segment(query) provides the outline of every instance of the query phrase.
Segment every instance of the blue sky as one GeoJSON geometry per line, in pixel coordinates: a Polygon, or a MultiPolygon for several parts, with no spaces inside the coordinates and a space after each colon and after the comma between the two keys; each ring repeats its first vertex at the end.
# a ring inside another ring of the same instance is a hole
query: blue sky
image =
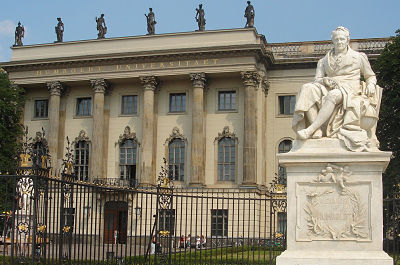
{"type": "MultiPolygon", "coordinates": [[[[200,1],[180,0],[45,0],[2,0],[0,14],[0,61],[9,61],[11,56],[10,46],[14,43],[14,31],[19,19],[25,27],[26,33],[23,41],[24,45],[46,43],[53,42],[56,38],[54,28],[57,23],[56,17],[61,17],[65,25],[64,41],[91,39],[97,38],[95,17],[104,12],[108,29],[107,38],[126,36],[146,35],[146,22],[144,14],[148,12],[148,7],[152,7],[157,19],[156,33],[167,33],[192,31],[196,29],[197,25],[194,18],[195,14],[195,8],[202,2],[206,17],[206,29],[212,30],[216,29],[239,28],[245,25],[244,10],[247,4],[245,0],[206,0],[200,1]]],[[[400,0],[337,0],[333,1],[323,0],[252,0],[256,11],[255,24],[258,32],[265,35],[268,42],[285,42],[298,41],[325,40],[330,38],[330,33],[337,25],[342,25],[350,29],[352,38],[368,38],[393,36],[396,29],[400,28],[400,0]]]]}

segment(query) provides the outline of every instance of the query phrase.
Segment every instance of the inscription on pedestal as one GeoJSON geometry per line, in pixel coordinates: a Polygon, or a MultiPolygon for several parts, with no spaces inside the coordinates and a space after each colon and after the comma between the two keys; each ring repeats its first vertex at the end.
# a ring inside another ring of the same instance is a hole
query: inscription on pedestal
{"type": "Polygon", "coordinates": [[[300,182],[296,183],[296,202],[297,206],[296,217],[296,241],[305,241],[326,240],[324,241],[337,240],[371,241],[370,203],[372,182],[366,181],[348,181],[351,174],[350,168],[328,164],[326,168],[322,170],[321,174],[315,178],[313,182],[300,182]]]}

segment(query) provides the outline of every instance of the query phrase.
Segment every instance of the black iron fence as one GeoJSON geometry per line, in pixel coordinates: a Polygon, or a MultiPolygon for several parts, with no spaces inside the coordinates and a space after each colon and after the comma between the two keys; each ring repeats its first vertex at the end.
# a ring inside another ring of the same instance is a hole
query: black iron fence
{"type": "Polygon", "coordinates": [[[48,169],[36,167],[21,167],[12,175],[0,175],[0,182],[4,187],[1,204],[2,217],[1,226],[2,231],[0,248],[3,264],[246,264],[273,264],[277,255],[286,248],[286,197],[284,193],[251,189],[247,190],[231,189],[192,189],[174,188],[167,178],[160,177],[160,184],[153,188],[133,188],[128,185],[124,187],[110,185],[106,182],[88,183],[76,181],[74,176],[65,173],[55,178],[48,169]]]}

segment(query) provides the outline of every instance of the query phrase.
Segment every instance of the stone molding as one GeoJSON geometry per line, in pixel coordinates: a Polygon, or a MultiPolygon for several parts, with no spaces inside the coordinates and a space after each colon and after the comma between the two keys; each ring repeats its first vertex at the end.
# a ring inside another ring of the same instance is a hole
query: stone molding
{"type": "Polygon", "coordinates": [[[91,85],[95,93],[105,93],[109,85],[108,84],[106,80],[102,78],[98,79],[94,79],[90,80],[91,85]]]}
{"type": "Polygon", "coordinates": [[[206,84],[206,76],[204,72],[200,72],[202,73],[190,73],[189,75],[192,82],[193,87],[204,88],[205,88],[206,84]]]}
{"type": "Polygon", "coordinates": [[[84,130],[81,130],[78,135],[74,140],[72,143],[73,145],[79,142],[79,141],[92,142],[89,139],[89,138],[84,130]]]}
{"type": "Polygon", "coordinates": [[[220,134],[219,132],[218,135],[215,139],[214,142],[219,142],[221,139],[226,138],[231,138],[235,140],[237,142],[238,142],[238,138],[236,136],[234,132],[231,132],[229,126],[225,126],[220,134]]]}
{"type": "Polygon", "coordinates": [[[135,132],[131,132],[131,130],[130,126],[126,126],[124,130],[124,132],[121,136],[120,134],[117,144],[121,144],[126,140],[133,140],[139,147],[140,145],[140,144],[138,140],[135,132]]]}
{"type": "Polygon", "coordinates": [[[57,81],[52,81],[54,82],[50,82],[46,83],[46,84],[51,96],[61,96],[62,91],[63,93],[64,88],[61,82],[57,81]]]}
{"type": "Polygon", "coordinates": [[[181,133],[179,128],[178,127],[174,127],[172,130],[172,132],[168,138],[166,140],[164,145],[166,145],[168,144],[175,139],[180,139],[184,141],[185,142],[187,141],[186,137],[181,133]]]}
{"type": "Polygon", "coordinates": [[[140,76],[139,78],[145,90],[148,90],[157,91],[158,87],[160,83],[157,77],[155,76],[140,76]]]}
{"type": "Polygon", "coordinates": [[[244,84],[244,85],[249,86],[255,86],[257,85],[259,81],[260,75],[258,72],[254,71],[244,71],[246,72],[241,72],[242,80],[244,84]]]}

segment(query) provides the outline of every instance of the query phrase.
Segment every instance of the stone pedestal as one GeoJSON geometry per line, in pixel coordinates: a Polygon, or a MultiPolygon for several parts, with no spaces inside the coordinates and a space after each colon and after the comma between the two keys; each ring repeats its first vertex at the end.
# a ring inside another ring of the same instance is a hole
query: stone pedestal
{"type": "Polygon", "coordinates": [[[291,152],[278,155],[279,163],[286,167],[287,175],[287,249],[277,259],[277,265],[313,265],[338,264],[367,265],[371,264],[392,265],[394,261],[382,250],[383,232],[382,187],[382,174],[390,160],[391,153],[377,150],[370,152],[353,152],[347,151],[339,139],[319,139],[317,140],[295,141],[291,152]]]}

